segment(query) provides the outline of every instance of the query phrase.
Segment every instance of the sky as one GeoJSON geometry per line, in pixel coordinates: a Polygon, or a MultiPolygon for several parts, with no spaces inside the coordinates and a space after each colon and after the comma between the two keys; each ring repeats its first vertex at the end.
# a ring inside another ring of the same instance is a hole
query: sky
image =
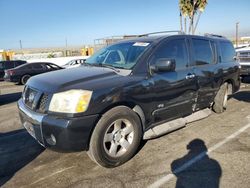
{"type": "MultiPolygon", "coordinates": [[[[66,38],[68,46],[90,45],[94,43],[94,39],[116,35],[133,34],[141,34],[150,32],[170,30],[180,30],[178,0],[0,0],[0,49],[17,49],[21,46],[19,42],[21,39],[23,48],[61,47],[66,46],[66,38]]],[[[239,21],[239,32],[240,36],[250,36],[250,0],[208,0],[208,4],[204,12],[201,16],[196,34],[213,33],[224,35],[231,38],[235,36],[235,23],[239,21]]]]}

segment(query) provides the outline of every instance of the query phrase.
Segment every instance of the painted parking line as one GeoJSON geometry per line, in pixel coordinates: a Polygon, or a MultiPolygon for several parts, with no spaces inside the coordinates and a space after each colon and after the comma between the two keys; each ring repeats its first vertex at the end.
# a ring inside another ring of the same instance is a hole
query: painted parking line
{"type": "MultiPolygon", "coordinates": [[[[198,155],[192,159],[185,163],[181,166],[173,171],[173,173],[168,174],[165,176],[156,181],[147,188],[157,188],[165,184],[169,181],[175,177],[174,173],[175,174],[177,174],[185,170],[192,165],[200,160],[204,157],[222,146],[236,137],[249,128],[250,128],[250,123],[249,123],[243,127],[220,142],[209,148],[208,149],[206,152],[203,152],[198,155]]],[[[250,119],[250,116],[247,116],[248,120],[250,119]]]]}

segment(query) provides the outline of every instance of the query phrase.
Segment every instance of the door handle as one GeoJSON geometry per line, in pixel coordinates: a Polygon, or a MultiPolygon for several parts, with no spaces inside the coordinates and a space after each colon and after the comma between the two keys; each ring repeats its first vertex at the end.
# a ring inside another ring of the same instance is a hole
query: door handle
{"type": "Polygon", "coordinates": [[[193,74],[190,73],[186,75],[186,79],[191,79],[195,77],[197,75],[193,74]]]}

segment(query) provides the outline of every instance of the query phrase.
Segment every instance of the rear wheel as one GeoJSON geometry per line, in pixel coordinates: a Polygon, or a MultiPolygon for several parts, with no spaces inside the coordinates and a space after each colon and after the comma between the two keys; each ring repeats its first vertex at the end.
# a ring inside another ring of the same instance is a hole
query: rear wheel
{"type": "Polygon", "coordinates": [[[30,77],[32,76],[28,75],[23,75],[21,78],[20,83],[23,85],[25,85],[30,77]]]}
{"type": "Polygon", "coordinates": [[[221,113],[225,111],[227,107],[228,93],[229,95],[228,90],[228,83],[224,83],[220,88],[216,95],[215,100],[214,98],[213,110],[217,113],[221,113]]]}
{"type": "Polygon", "coordinates": [[[92,134],[89,146],[89,151],[87,152],[90,158],[95,162],[101,166],[110,168],[118,166],[124,163],[130,159],[136,152],[140,143],[141,139],[142,131],[140,120],[136,113],[129,108],[124,106],[120,106],[112,109],[105,113],[99,121],[96,126],[92,134]]]}

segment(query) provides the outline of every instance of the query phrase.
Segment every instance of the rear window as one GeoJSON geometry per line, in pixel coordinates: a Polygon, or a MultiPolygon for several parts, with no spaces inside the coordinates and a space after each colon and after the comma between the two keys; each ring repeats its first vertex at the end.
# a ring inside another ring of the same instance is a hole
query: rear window
{"type": "Polygon", "coordinates": [[[14,62],[6,62],[5,65],[5,69],[9,69],[14,68],[14,62]]]}
{"type": "Polygon", "coordinates": [[[16,61],[15,63],[15,67],[19,66],[25,63],[24,61],[16,61]]]}
{"type": "Polygon", "coordinates": [[[214,59],[210,43],[208,40],[200,39],[192,39],[193,46],[194,50],[194,65],[201,65],[212,64],[214,61],[214,59]]]}
{"type": "Polygon", "coordinates": [[[229,62],[234,61],[234,58],[236,54],[233,46],[231,42],[221,42],[219,43],[220,45],[221,57],[221,61],[224,62],[229,62]]]}

